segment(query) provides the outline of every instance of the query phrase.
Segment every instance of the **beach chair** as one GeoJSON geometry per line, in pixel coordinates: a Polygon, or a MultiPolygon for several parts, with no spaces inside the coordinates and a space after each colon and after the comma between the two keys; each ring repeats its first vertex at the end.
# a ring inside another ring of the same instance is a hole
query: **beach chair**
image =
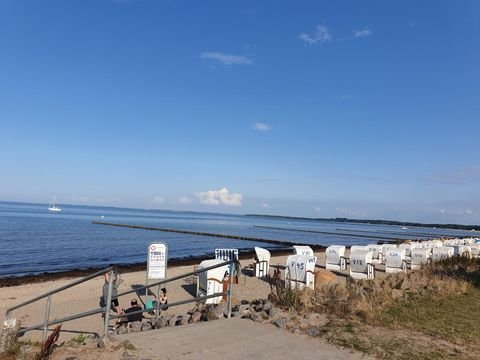
{"type": "Polygon", "coordinates": [[[358,249],[350,253],[350,277],[356,280],[360,280],[367,279],[367,280],[374,279],[375,275],[375,267],[373,263],[373,252],[371,251],[358,249]]]}
{"type": "Polygon", "coordinates": [[[266,249],[259,247],[255,247],[256,258],[255,267],[255,277],[259,278],[261,277],[268,276],[269,272],[269,264],[271,257],[271,256],[270,252],[266,249]]]}
{"type": "Polygon", "coordinates": [[[325,267],[329,270],[341,271],[346,269],[345,246],[341,245],[330,245],[325,251],[326,263],[325,267]]]}
{"type": "Polygon", "coordinates": [[[405,248],[390,248],[386,250],[385,259],[385,272],[388,273],[407,272],[407,263],[405,253],[405,248]]]}
{"type": "Polygon", "coordinates": [[[287,259],[286,263],[285,278],[285,286],[290,288],[301,289],[308,287],[314,290],[314,273],[317,257],[313,256],[295,255],[290,255],[287,259]]]}
{"type": "Polygon", "coordinates": [[[471,249],[469,246],[463,245],[454,245],[450,247],[453,247],[454,251],[454,256],[462,256],[471,257],[471,249]]]}
{"type": "MultiPolygon", "coordinates": [[[[220,267],[199,273],[197,284],[197,297],[207,296],[223,292],[223,280],[228,273],[229,269],[229,265],[225,265],[220,267]]],[[[226,261],[222,259],[203,260],[198,267],[199,270],[223,263],[226,261]]],[[[207,304],[218,304],[222,300],[222,296],[212,298],[208,299],[204,302],[207,304]]]]}
{"type": "Polygon", "coordinates": [[[375,264],[383,264],[384,260],[384,246],[381,244],[368,244],[365,250],[372,251],[373,255],[372,256],[372,262],[375,264]]]}
{"type": "Polygon", "coordinates": [[[474,244],[470,244],[469,246],[471,250],[471,256],[475,258],[476,258],[480,257],[480,243],[472,243],[474,244]]]}
{"type": "Polygon", "coordinates": [[[443,246],[444,247],[434,248],[432,250],[432,261],[434,262],[442,260],[447,259],[454,256],[454,249],[453,247],[443,246]]]}
{"type": "Polygon", "coordinates": [[[294,252],[295,255],[312,256],[314,256],[314,253],[311,247],[307,246],[293,246],[294,252]]]}
{"type": "Polygon", "coordinates": [[[418,247],[411,250],[411,269],[414,270],[420,269],[421,267],[430,263],[431,262],[432,254],[432,249],[430,248],[422,248],[418,247]]]}
{"type": "Polygon", "coordinates": [[[416,246],[416,244],[412,242],[406,242],[408,243],[403,243],[399,245],[398,246],[399,249],[405,249],[405,257],[408,259],[410,259],[410,254],[413,248],[414,249],[416,246]]]}

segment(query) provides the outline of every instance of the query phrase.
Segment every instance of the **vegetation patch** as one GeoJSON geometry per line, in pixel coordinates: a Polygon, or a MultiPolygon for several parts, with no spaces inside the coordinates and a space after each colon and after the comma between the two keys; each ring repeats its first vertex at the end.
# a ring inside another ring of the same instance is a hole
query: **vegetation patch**
{"type": "Polygon", "coordinates": [[[458,257],[430,265],[420,270],[388,275],[384,278],[367,281],[350,281],[325,285],[313,291],[309,289],[301,291],[282,287],[277,284],[272,285],[271,300],[281,307],[295,310],[301,314],[311,312],[322,313],[329,316],[330,321],[322,330],[323,337],[334,343],[387,359],[475,359],[480,352],[477,331],[480,327],[480,259],[458,257]]]}

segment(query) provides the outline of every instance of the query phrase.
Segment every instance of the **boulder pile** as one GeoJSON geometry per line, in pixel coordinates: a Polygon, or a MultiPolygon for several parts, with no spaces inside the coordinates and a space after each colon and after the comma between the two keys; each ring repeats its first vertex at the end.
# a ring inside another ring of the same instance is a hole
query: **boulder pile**
{"type": "MultiPolygon", "coordinates": [[[[268,323],[282,329],[288,330],[294,333],[304,333],[312,337],[319,336],[322,332],[321,328],[328,323],[328,319],[324,314],[314,313],[300,314],[293,310],[284,310],[274,305],[270,300],[258,299],[251,301],[243,300],[232,307],[231,316],[250,320],[261,323],[268,323]]],[[[228,317],[228,308],[226,303],[222,303],[217,305],[210,305],[198,304],[185,314],[179,315],[160,315],[156,321],[153,318],[143,322],[132,322],[127,325],[125,324],[115,329],[114,333],[121,334],[144,331],[169,327],[180,326],[195,323],[202,321],[210,321],[224,319],[228,317]]]]}

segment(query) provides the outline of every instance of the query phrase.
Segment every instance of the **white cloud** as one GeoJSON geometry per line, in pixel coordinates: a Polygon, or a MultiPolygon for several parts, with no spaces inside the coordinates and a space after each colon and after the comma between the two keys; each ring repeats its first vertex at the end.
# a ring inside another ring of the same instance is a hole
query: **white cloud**
{"type": "Polygon", "coordinates": [[[326,26],[322,25],[318,25],[317,24],[316,29],[313,33],[304,33],[300,34],[299,38],[306,44],[311,46],[324,43],[325,42],[329,42],[333,39],[331,34],[329,30],[326,26]]]}
{"type": "Polygon", "coordinates": [[[321,207],[316,207],[313,209],[317,212],[320,212],[322,210],[321,207]]]}
{"type": "Polygon", "coordinates": [[[447,211],[444,209],[440,209],[441,214],[442,213],[445,213],[447,211]]]}
{"type": "Polygon", "coordinates": [[[372,33],[370,29],[365,28],[365,29],[358,30],[354,30],[353,34],[355,38],[367,37],[371,35],[372,33]]]}
{"type": "Polygon", "coordinates": [[[190,197],[186,196],[182,196],[177,199],[178,203],[183,204],[190,204],[192,201],[190,197]]]}
{"type": "Polygon", "coordinates": [[[263,208],[270,208],[270,205],[268,203],[264,203],[260,206],[263,208]]]}
{"type": "Polygon", "coordinates": [[[156,196],[152,199],[152,203],[157,204],[162,204],[166,202],[165,198],[164,198],[160,196],[156,196]]]}
{"type": "Polygon", "coordinates": [[[196,195],[202,204],[213,205],[242,206],[242,194],[238,193],[230,193],[228,189],[224,187],[224,188],[217,190],[211,190],[204,192],[197,193],[196,195]]]}
{"type": "Polygon", "coordinates": [[[465,213],[470,215],[473,214],[473,211],[469,209],[468,209],[464,211],[466,212],[465,213]]]}
{"type": "Polygon", "coordinates": [[[269,125],[264,123],[254,123],[253,125],[253,129],[259,131],[269,131],[273,128],[269,125]]]}
{"type": "Polygon", "coordinates": [[[217,52],[202,52],[199,56],[203,59],[213,60],[226,65],[246,65],[253,64],[253,60],[250,58],[245,56],[228,54],[217,52]]]}

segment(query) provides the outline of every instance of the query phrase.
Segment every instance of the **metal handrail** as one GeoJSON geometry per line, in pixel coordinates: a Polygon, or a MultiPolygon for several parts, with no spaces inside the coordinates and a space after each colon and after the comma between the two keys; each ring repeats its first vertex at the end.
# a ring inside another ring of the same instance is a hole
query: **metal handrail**
{"type": "MultiPolygon", "coordinates": [[[[102,270],[66,285],[19,304],[7,309],[6,316],[12,311],[19,308],[44,298],[47,298],[47,308],[44,323],[17,330],[17,334],[21,335],[29,331],[37,329],[44,328],[44,339],[46,336],[46,331],[48,326],[89,316],[101,313],[105,313],[105,321],[104,336],[107,335],[109,320],[127,316],[125,314],[119,315],[110,315],[110,311],[113,279],[112,272],[115,266],[111,266],[102,270]],[[50,296],[54,294],[79,284],[105,273],[110,271],[108,295],[105,306],[62,318],[49,321],[48,319],[50,311],[50,296]]],[[[225,262],[166,279],[134,289],[117,294],[117,298],[121,296],[147,289],[159,285],[167,283],[204,272],[213,269],[236,263],[238,261],[234,259],[225,262]]],[[[228,295],[228,318],[231,313],[232,275],[230,273],[230,281],[228,291],[200,297],[196,297],[192,299],[176,302],[171,304],[157,305],[156,309],[159,310],[167,307],[171,307],[204,300],[220,296],[228,295]]],[[[150,310],[144,309],[129,313],[130,314],[142,313],[150,310]]],[[[228,269],[231,273],[232,268],[228,269]]]]}
{"type": "MultiPolygon", "coordinates": [[[[97,314],[102,312],[106,309],[103,307],[96,309],[58,319],[53,320],[48,322],[48,326],[54,325],[68,321],[76,320],[80,318],[97,314]]],[[[199,301],[195,298],[169,304],[161,305],[159,307],[160,311],[164,308],[176,306],[199,301]]],[[[17,334],[21,335],[29,331],[43,328],[45,323],[41,323],[27,328],[22,328],[18,330],[17,334]]],[[[228,292],[223,292],[201,297],[201,300],[222,296],[228,295],[228,292]]],[[[143,309],[133,312],[129,312],[128,315],[132,315],[150,311],[152,311],[147,309],[143,309]]],[[[122,314],[120,315],[114,315],[110,316],[110,319],[122,318],[127,316],[127,314],[122,314]]]]}
{"type": "Polygon", "coordinates": [[[42,299],[77,285],[87,281],[113,269],[114,265],[99,271],[75,281],[71,283],[45,293],[41,295],[9,308],[6,311],[6,317],[8,317],[8,314],[12,311],[25,306],[42,299]]]}
{"type": "Polygon", "coordinates": [[[179,275],[171,278],[163,279],[157,282],[153,283],[140,287],[117,294],[117,298],[118,297],[132,293],[141,291],[151,287],[164,284],[184,278],[189,276],[196,275],[203,272],[235,263],[238,261],[234,259],[232,260],[226,261],[222,263],[190,272],[185,274],[179,275]]]}

